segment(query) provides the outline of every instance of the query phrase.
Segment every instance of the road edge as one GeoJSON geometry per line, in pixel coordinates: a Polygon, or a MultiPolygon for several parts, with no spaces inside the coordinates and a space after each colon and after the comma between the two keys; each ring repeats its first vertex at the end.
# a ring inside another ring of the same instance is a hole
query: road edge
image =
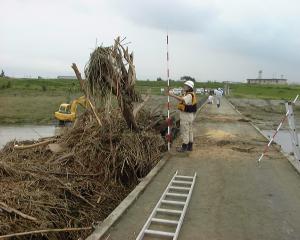
{"type": "MultiPolygon", "coordinates": [[[[286,158],[295,169],[298,173],[299,175],[300,173],[300,161],[299,163],[291,156],[286,153],[280,148],[279,152],[286,158]]],[[[259,127],[258,127],[253,123],[250,120],[250,125],[255,128],[255,130],[263,136],[266,140],[270,141],[270,139],[263,134],[259,127]]],[[[245,117],[230,101],[226,98],[225,98],[226,100],[235,111],[240,115],[244,117],[245,117]]]]}

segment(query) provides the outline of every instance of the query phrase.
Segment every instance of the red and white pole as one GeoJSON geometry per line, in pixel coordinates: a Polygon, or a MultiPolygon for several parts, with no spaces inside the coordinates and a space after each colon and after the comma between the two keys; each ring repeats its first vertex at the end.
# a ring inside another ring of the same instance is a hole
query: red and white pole
{"type": "MultiPolygon", "coordinates": [[[[167,116],[168,130],[167,135],[168,147],[168,151],[170,151],[171,141],[171,123],[172,125],[170,118],[170,96],[168,95],[167,112],[167,116]]],[[[167,79],[168,91],[170,90],[170,86],[169,63],[169,41],[168,32],[167,35],[167,67],[167,79]]]]}

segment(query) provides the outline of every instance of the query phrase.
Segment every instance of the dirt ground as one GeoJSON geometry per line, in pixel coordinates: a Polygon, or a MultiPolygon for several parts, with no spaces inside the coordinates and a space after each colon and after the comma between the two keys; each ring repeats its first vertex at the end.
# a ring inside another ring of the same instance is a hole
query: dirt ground
{"type": "MultiPolygon", "coordinates": [[[[285,101],[281,100],[274,100],[254,99],[230,98],[229,101],[235,106],[236,106],[239,111],[261,129],[266,130],[276,129],[281,120],[286,113],[285,106],[285,101]]],[[[300,104],[298,101],[294,109],[295,117],[298,129],[300,129],[300,104]]],[[[287,129],[287,123],[285,123],[281,129],[287,129]]]]}
{"type": "Polygon", "coordinates": [[[257,160],[264,148],[266,141],[247,121],[233,110],[226,100],[222,100],[219,110],[215,105],[206,105],[198,115],[195,121],[195,148],[192,153],[180,155],[172,149],[171,158],[136,201],[110,230],[104,239],[112,240],[123,239],[135,239],[174,173],[178,170],[179,174],[192,175],[197,171],[197,178],[189,207],[178,239],[192,240],[199,239],[208,240],[257,239],[288,240],[299,239],[300,233],[299,223],[300,219],[300,176],[278,150],[276,145],[272,145],[271,150],[259,166],[257,160]]]}

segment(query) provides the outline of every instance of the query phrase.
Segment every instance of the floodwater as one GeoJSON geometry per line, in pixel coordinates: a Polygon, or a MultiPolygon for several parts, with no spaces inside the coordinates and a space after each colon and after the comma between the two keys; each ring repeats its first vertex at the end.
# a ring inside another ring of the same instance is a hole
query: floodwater
{"type": "Polygon", "coordinates": [[[54,136],[56,132],[56,127],[52,125],[45,126],[31,125],[25,125],[23,126],[0,126],[0,149],[8,142],[15,139],[18,140],[37,140],[38,138],[45,137],[54,136]]]}
{"type": "MultiPolygon", "coordinates": [[[[274,141],[281,146],[283,151],[287,153],[293,152],[290,133],[288,130],[280,130],[275,137],[274,141]]],[[[275,131],[273,130],[262,130],[263,134],[266,136],[270,139],[273,135],[275,131]]],[[[298,138],[299,140],[300,133],[298,133],[298,138]]]]}

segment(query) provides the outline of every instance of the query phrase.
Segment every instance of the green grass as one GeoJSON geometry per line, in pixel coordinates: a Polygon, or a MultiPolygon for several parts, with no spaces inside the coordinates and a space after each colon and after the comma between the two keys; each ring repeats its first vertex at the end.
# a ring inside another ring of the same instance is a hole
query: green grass
{"type": "Polygon", "coordinates": [[[59,90],[64,91],[79,91],[79,84],[77,80],[55,79],[16,79],[0,78],[0,90],[7,89],[28,90],[40,90],[44,91],[51,90],[55,91],[59,90]]]}
{"type": "Polygon", "coordinates": [[[231,95],[232,97],[243,98],[249,98],[270,99],[286,100],[290,100],[294,99],[297,94],[300,94],[300,86],[298,85],[258,85],[238,84],[232,84],[230,85],[231,91],[231,95]]]}
{"type": "Polygon", "coordinates": [[[51,124],[54,120],[54,113],[62,102],[69,102],[82,94],[79,90],[79,86],[78,81],[72,80],[65,80],[49,79],[45,80],[35,79],[12,79],[0,78],[0,124],[51,124]]]}
{"type": "MultiPolygon", "coordinates": [[[[79,84],[77,80],[51,79],[14,79],[0,78],[0,124],[49,124],[53,122],[54,118],[54,113],[62,102],[69,102],[73,99],[82,95],[79,88],[79,84]]],[[[269,85],[230,84],[231,96],[241,98],[279,99],[292,100],[300,91],[300,86],[294,85],[285,85],[283,86],[269,85]]],[[[166,87],[166,81],[137,81],[136,87],[141,93],[145,93],[150,90],[150,94],[161,94],[161,89],[166,87]]],[[[211,88],[224,87],[224,83],[218,83],[212,82],[202,83],[196,82],[195,87],[200,88],[211,88]]],[[[172,88],[182,86],[182,82],[171,81],[170,85],[172,88]]]]}

